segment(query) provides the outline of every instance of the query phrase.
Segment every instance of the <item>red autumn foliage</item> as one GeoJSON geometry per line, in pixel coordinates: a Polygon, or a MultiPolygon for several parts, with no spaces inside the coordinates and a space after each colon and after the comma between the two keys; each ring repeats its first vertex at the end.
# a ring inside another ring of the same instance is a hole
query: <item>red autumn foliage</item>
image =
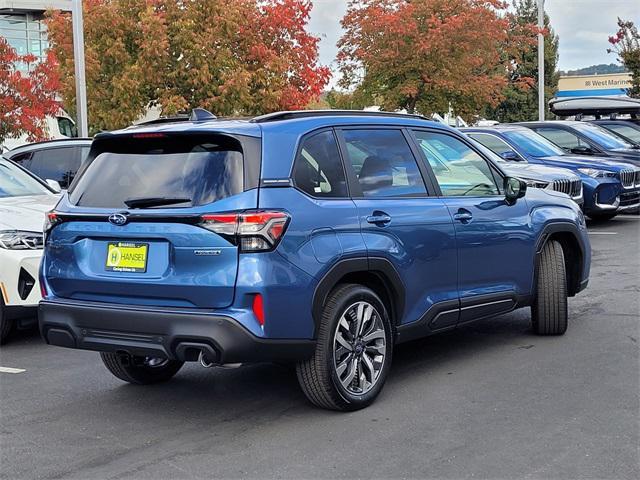
{"type": "MultiPolygon", "coordinates": [[[[86,70],[89,118],[91,131],[119,128],[129,124],[143,114],[149,104],[159,104],[163,115],[170,115],[196,107],[207,108],[217,115],[252,115],[283,109],[301,109],[319,96],[329,79],[329,68],[318,64],[318,39],[306,30],[312,3],[308,0],[240,0],[226,1],[194,0],[179,3],[174,0],[84,0],[86,70]]],[[[72,107],[75,100],[70,15],[58,12],[50,15],[48,26],[53,49],[60,60],[65,103],[72,107]]]]}
{"type": "Polygon", "coordinates": [[[59,86],[59,77],[57,73],[55,58],[51,51],[43,62],[38,63],[36,57],[32,55],[20,55],[8,43],[5,38],[0,37],[0,143],[11,137],[18,137],[26,133],[29,141],[45,140],[48,136],[45,126],[44,120],[47,115],[55,115],[60,107],[56,97],[59,86]],[[28,71],[21,71],[16,69],[16,65],[21,63],[27,66],[28,71]]]}

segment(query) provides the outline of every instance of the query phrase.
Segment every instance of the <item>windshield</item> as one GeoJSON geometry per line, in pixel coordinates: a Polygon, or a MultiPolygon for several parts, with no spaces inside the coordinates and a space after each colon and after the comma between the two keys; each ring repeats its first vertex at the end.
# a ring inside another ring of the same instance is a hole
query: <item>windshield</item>
{"type": "Polygon", "coordinates": [[[127,151],[101,153],[87,166],[70,192],[70,202],[80,206],[110,208],[181,208],[208,204],[239,193],[243,191],[243,155],[237,141],[223,136],[215,136],[204,142],[197,140],[181,140],[170,138],[138,142],[137,151],[132,148],[127,151]]]}
{"type": "Polygon", "coordinates": [[[531,130],[506,130],[502,132],[504,136],[514,143],[523,151],[528,155],[535,157],[541,157],[565,155],[565,152],[555,145],[540,135],[531,130]]]}
{"type": "Polygon", "coordinates": [[[578,131],[585,135],[586,137],[607,149],[626,149],[631,148],[634,146],[602,128],[592,124],[584,123],[579,123],[573,126],[578,131]]]}
{"type": "Polygon", "coordinates": [[[51,194],[51,191],[19,167],[4,158],[0,158],[0,198],[35,195],[40,195],[51,194]]]}

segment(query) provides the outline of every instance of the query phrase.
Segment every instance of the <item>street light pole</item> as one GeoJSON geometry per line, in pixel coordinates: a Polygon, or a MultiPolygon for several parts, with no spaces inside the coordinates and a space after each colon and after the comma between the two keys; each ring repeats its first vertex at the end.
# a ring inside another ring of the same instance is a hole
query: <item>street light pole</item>
{"type": "Polygon", "coordinates": [[[88,137],[87,103],[86,90],[85,65],[84,48],[83,22],[82,11],[82,0],[72,0],[73,48],[74,46],[74,62],[75,68],[77,124],[80,137],[88,137]]]}
{"type": "MultiPolygon", "coordinates": [[[[544,74],[545,76],[544,67],[544,38],[543,34],[539,32],[538,35],[538,107],[539,113],[538,117],[539,121],[545,121],[545,81],[544,74]]],[[[538,27],[541,31],[544,27],[544,0],[538,0],[537,13],[537,19],[538,27]]]]}

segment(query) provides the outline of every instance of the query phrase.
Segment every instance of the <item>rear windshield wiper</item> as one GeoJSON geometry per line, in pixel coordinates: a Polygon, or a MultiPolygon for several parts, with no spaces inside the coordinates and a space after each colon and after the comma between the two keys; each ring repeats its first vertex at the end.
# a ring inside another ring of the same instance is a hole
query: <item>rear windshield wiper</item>
{"type": "Polygon", "coordinates": [[[130,208],[141,208],[170,205],[184,203],[189,203],[193,200],[189,198],[177,197],[141,197],[137,198],[129,198],[123,202],[130,208]]]}

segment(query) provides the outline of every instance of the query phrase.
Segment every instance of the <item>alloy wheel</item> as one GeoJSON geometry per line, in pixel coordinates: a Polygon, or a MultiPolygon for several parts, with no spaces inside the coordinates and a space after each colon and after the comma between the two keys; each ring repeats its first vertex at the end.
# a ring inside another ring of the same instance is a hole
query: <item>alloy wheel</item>
{"type": "Polygon", "coordinates": [[[375,385],[383,368],[387,352],[386,336],[381,315],[371,303],[364,301],[360,301],[348,307],[339,319],[334,335],[334,368],[339,381],[344,389],[352,395],[363,395],[370,391],[375,385]]]}

